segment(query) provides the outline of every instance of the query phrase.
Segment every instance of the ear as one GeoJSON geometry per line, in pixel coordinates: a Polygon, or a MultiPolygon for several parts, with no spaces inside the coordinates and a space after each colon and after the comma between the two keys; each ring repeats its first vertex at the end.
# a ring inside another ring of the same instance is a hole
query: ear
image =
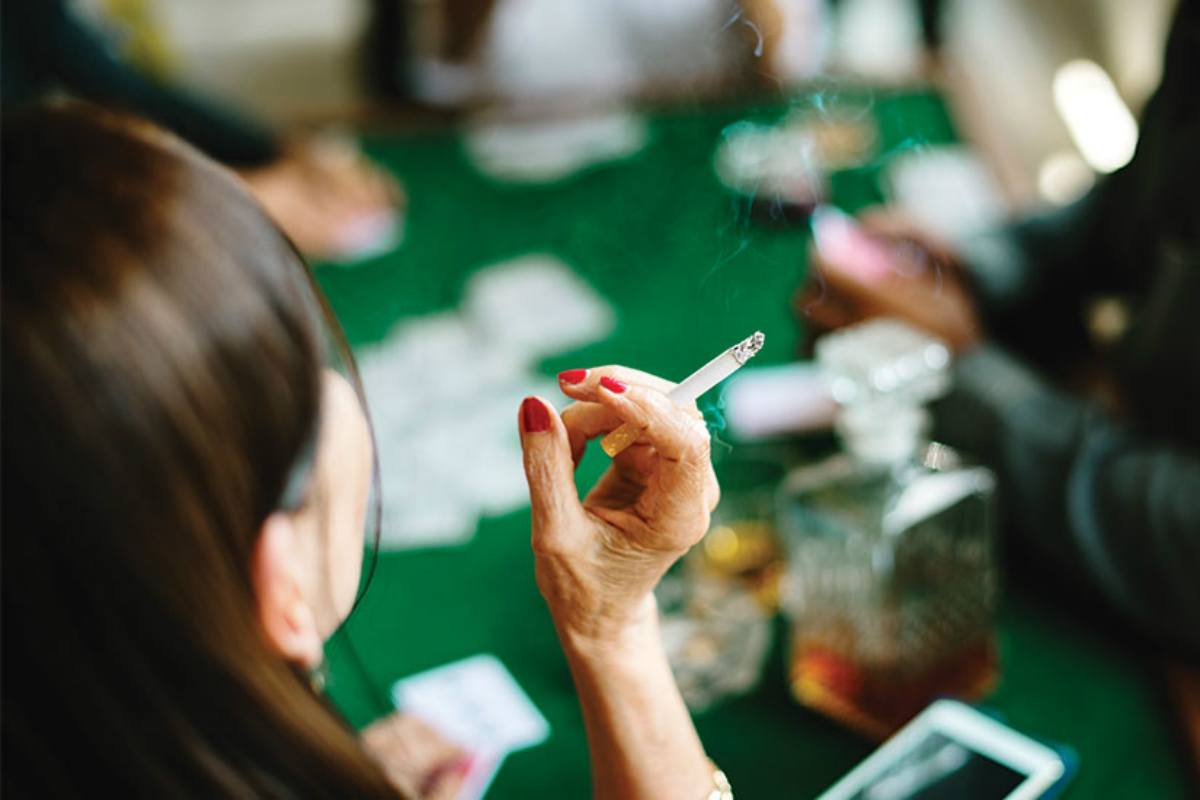
{"type": "Polygon", "coordinates": [[[315,615],[304,594],[300,558],[295,525],[285,513],[277,512],[270,515],[264,523],[253,552],[252,576],[258,607],[259,619],[268,638],[285,659],[311,669],[319,665],[323,657],[323,640],[319,632],[315,615]]]}

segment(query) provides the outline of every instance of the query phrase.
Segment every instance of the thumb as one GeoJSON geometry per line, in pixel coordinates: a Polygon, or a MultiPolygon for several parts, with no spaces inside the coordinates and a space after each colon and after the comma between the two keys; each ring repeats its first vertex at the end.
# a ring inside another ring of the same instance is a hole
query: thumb
{"type": "Polygon", "coordinates": [[[574,480],[574,462],[566,428],[556,412],[546,401],[536,397],[527,397],[522,403],[519,415],[519,426],[524,459],[524,466],[529,487],[535,535],[541,530],[564,530],[562,525],[583,512],[574,480]]]}

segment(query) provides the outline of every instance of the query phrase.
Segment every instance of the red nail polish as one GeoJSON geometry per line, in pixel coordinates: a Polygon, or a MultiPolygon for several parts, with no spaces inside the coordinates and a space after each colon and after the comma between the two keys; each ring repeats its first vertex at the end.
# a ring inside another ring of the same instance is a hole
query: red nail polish
{"type": "Polygon", "coordinates": [[[563,383],[572,385],[576,385],[582,383],[587,375],[587,369],[573,369],[562,372],[558,374],[558,380],[563,383]]]}
{"type": "Polygon", "coordinates": [[[449,778],[457,778],[461,779],[469,773],[474,765],[475,761],[473,756],[463,755],[437,765],[427,773],[421,783],[419,793],[421,797],[432,796],[437,790],[441,788],[444,781],[449,778]]]}
{"type": "Polygon", "coordinates": [[[600,380],[600,384],[605,388],[610,391],[617,394],[624,393],[628,387],[625,383],[608,376],[603,376],[600,380]]]}
{"type": "Polygon", "coordinates": [[[521,408],[521,415],[523,427],[526,433],[544,432],[550,428],[551,422],[549,412],[541,402],[533,398],[526,398],[523,402],[521,408]]]}

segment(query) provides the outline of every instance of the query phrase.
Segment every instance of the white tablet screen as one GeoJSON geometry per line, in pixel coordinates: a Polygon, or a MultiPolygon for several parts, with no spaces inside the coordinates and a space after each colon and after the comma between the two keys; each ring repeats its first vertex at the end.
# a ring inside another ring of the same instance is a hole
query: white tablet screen
{"type": "Polygon", "coordinates": [[[898,757],[868,784],[849,796],[854,800],[957,800],[970,797],[974,800],[999,800],[1006,797],[1026,779],[1027,775],[1002,764],[938,732],[930,732],[898,757]]]}

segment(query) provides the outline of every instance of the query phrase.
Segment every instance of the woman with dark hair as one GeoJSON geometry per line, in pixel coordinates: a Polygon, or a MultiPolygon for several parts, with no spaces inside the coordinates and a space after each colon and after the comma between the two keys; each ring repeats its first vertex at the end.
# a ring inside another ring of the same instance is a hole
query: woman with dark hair
{"type": "MultiPolygon", "coordinates": [[[[410,779],[367,752],[308,677],[322,659],[322,644],[352,608],[359,579],[367,500],[375,471],[369,425],[348,356],[348,379],[328,368],[345,344],[298,254],[233,175],[154,127],[75,106],[10,119],[3,134],[2,416],[3,788],[13,796],[445,797],[437,781],[410,779]]],[[[728,785],[705,756],[662,654],[652,590],[662,573],[703,534],[718,492],[709,462],[707,434],[694,409],[679,410],[662,393],[667,384],[635,371],[608,367],[564,373],[559,383],[575,402],[561,417],[543,400],[527,397],[518,416],[532,498],[535,570],[575,676],[592,753],[595,794],[606,797],[722,797],[728,785]],[[626,451],[581,503],[572,466],[586,441],[626,422],[643,428],[643,441],[626,451]]]]}

